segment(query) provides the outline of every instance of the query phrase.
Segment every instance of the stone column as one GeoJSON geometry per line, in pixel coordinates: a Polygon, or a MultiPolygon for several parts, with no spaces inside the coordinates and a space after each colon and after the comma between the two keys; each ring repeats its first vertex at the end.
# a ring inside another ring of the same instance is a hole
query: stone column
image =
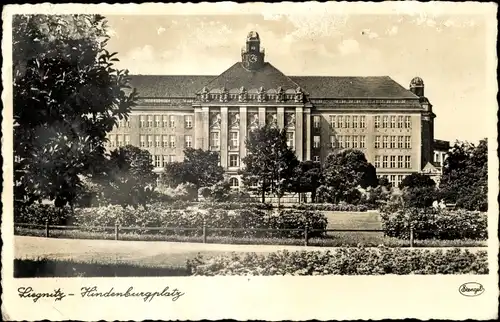
{"type": "Polygon", "coordinates": [[[204,135],[203,130],[204,126],[203,125],[203,121],[202,108],[198,107],[195,107],[194,112],[194,140],[195,140],[194,144],[194,148],[196,149],[203,148],[203,139],[208,135],[204,135]]]}
{"type": "Polygon", "coordinates": [[[284,107],[278,107],[277,110],[277,124],[279,129],[283,129],[284,127],[284,107]]]}
{"type": "Polygon", "coordinates": [[[228,158],[228,108],[226,107],[221,107],[220,110],[221,114],[221,118],[220,143],[220,149],[221,165],[223,168],[227,168],[228,158]]]}
{"type": "Polygon", "coordinates": [[[304,160],[311,160],[311,139],[312,141],[311,132],[311,118],[310,109],[306,107],[304,115],[305,119],[305,156],[304,160]]]}
{"type": "Polygon", "coordinates": [[[266,108],[264,107],[260,107],[258,108],[259,118],[259,124],[260,126],[264,126],[266,123],[266,108]]]}
{"type": "Polygon", "coordinates": [[[209,149],[209,142],[210,138],[209,127],[209,107],[202,107],[202,115],[201,119],[202,125],[201,146],[202,149],[207,150],[209,149]]]}
{"type": "Polygon", "coordinates": [[[240,160],[242,160],[246,155],[246,150],[245,141],[247,134],[247,115],[248,115],[246,106],[242,107],[240,107],[240,116],[239,133],[240,138],[239,136],[240,143],[239,141],[240,147],[239,145],[240,155],[240,160]]]}
{"type": "Polygon", "coordinates": [[[295,113],[296,113],[295,137],[296,153],[298,160],[301,161],[303,160],[304,142],[303,134],[304,132],[303,128],[304,122],[303,117],[304,119],[303,108],[304,107],[296,107],[295,113]]]}

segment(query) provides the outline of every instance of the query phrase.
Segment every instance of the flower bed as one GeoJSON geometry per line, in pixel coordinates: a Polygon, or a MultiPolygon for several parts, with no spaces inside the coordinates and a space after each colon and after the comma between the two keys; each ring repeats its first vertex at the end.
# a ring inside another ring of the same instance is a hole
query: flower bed
{"type": "Polygon", "coordinates": [[[399,210],[390,213],[386,212],[381,214],[383,228],[387,236],[405,239],[409,239],[409,228],[410,222],[414,225],[414,234],[415,238],[420,240],[429,239],[439,239],[443,240],[466,239],[483,240],[487,239],[487,214],[473,211],[467,211],[462,209],[454,210],[446,210],[430,208],[422,209],[411,208],[413,209],[399,210]]]}
{"type": "Polygon", "coordinates": [[[445,251],[438,250],[434,251],[427,250],[405,249],[380,247],[376,249],[370,248],[341,248],[332,252],[328,251],[302,251],[292,252],[284,251],[263,255],[252,253],[244,255],[237,254],[207,258],[200,256],[188,261],[187,265],[190,275],[210,276],[221,275],[355,275],[376,275],[395,274],[399,275],[414,274],[424,275],[429,274],[488,274],[487,252],[483,251],[475,253],[457,248],[445,251]]]}

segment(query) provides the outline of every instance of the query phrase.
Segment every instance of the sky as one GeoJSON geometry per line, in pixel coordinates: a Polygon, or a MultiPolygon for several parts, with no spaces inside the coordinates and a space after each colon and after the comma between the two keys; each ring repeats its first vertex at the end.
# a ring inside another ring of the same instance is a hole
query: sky
{"type": "Polygon", "coordinates": [[[491,127],[483,125],[496,117],[496,106],[491,106],[491,90],[487,88],[491,70],[487,68],[486,51],[488,44],[485,19],[480,15],[379,14],[367,15],[325,13],[255,14],[165,15],[106,15],[111,37],[107,50],[118,52],[118,67],[128,69],[132,74],[199,75],[218,75],[241,59],[240,50],[244,45],[247,33],[253,29],[260,34],[261,44],[266,50],[266,60],[287,75],[356,76],[389,76],[406,88],[413,77],[418,76],[424,80],[426,95],[434,106],[435,118],[435,138],[453,141],[458,140],[476,141],[488,136],[491,127]]]}

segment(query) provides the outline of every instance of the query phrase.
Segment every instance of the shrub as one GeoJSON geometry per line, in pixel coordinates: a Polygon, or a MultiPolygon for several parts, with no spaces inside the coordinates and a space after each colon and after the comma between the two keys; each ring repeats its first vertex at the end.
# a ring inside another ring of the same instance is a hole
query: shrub
{"type": "Polygon", "coordinates": [[[482,240],[487,239],[487,214],[485,213],[462,210],[452,210],[428,208],[423,209],[409,208],[404,210],[400,209],[393,212],[382,212],[381,215],[383,228],[387,236],[405,239],[409,239],[410,218],[415,230],[414,235],[416,239],[439,239],[443,240],[466,239],[482,240]]]}
{"type": "Polygon", "coordinates": [[[341,202],[342,203],[336,204],[329,204],[325,203],[321,204],[292,204],[292,209],[302,210],[317,211],[337,211],[360,212],[365,212],[370,208],[366,205],[354,205],[341,202]]]}
{"type": "Polygon", "coordinates": [[[38,203],[34,203],[33,205],[27,206],[19,204],[15,206],[14,213],[14,223],[23,223],[37,225],[44,225],[47,221],[52,225],[72,225],[72,219],[70,215],[71,211],[70,207],[57,208],[52,205],[42,204],[38,203]]]}
{"type": "Polygon", "coordinates": [[[332,252],[328,251],[280,251],[264,255],[258,255],[254,253],[225,255],[208,258],[199,255],[195,259],[187,261],[187,268],[191,275],[209,276],[222,275],[357,275],[376,275],[395,274],[399,275],[416,274],[424,275],[447,274],[488,274],[487,252],[481,251],[475,253],[457,248],[445,251],[439,250],[432,251],[427,250],[392,248],[380,247],[376,249],[370,248],[353,248],[340,248],[332,252]]]}

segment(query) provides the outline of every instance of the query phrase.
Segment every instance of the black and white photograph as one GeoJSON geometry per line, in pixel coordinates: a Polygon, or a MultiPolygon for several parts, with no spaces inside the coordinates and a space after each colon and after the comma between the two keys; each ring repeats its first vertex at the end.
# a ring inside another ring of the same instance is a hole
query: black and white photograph
{"type": "Polygon", "coordinates": [[[137,304],[133,319],[157,318],[314,319],[361,318],[424,318],[493,319],[498,316],[498,210],[497,105],[496,5],[484,3],[396,3],[342,3],[86,5],[11,5],[4,8],[2,156],[4,160],[2,204],[2,285],[4,289],[2,312],[5,319],[132,319],[122,314],[137,304]],[[357,295],[361,305],[371,297],[373,313],[334,313],[356,307],[357,295]],[[438,299],[445,302],[435,313],[417,314],[418,301],[428,306],[438,299]],[[398,301],[412,293],[408,311],[378,301],[398,301]],[[196,314],[184,311],[208,299],[196,314]],[[326,298],[339,286],[347,293],[336,293],[329,304],[326,298]],[[295,307],[285,313],[273,304],[295,307]],[[172,312],[155,313],[166,303],[172,312]],[[234,314],[221,304],[228,298],[234,314]],[[267,303],[259,314],[252,307],[267,303]]]}

